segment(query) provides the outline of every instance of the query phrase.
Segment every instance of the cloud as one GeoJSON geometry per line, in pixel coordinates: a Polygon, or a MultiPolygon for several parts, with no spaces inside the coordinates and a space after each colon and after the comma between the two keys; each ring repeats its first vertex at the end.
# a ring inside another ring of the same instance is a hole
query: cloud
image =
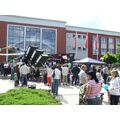
{"type": "Polygon", "coordinates": [[[66,21],[68,25],[74,25],[78,26],[95,28],[100,29],[105,29],[109,30],[120,31],[120,27],[119,29],[120,23],[120,18],[119,13],[120,9],[119,4],[119,0],[58,0],[19,0],[21,1],[13,0],[5,0],[1,2],[0,13],[1,14],[18,15],[25,16],[41,18],[49,19],[66,21]]]}

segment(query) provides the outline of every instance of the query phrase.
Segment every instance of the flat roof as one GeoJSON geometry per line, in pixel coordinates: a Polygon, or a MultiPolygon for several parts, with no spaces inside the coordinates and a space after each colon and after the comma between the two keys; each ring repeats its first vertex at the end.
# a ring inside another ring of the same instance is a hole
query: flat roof
{"type": "Polygon", "coordinates": [[[11,15],[0,15],[0,21],[10,22],[21,23],[29,24],[36,25],[43,25],[47,26],[60,27],[65,27],[66,22],[64,21],[53,20],[45,19],[38,18],[28,17],[23,16],[11,15]]]}
{"type": "Polygon", "coordinates": [[[87,33],[88,32],[98,34],[111,35],[116,36],[120,36],[120,32],[112,31],[99,29],[89,28],[82,27],[74,26],[66,25],[66,30],[70,31],[81,32],[86,32],[87,33]]]}

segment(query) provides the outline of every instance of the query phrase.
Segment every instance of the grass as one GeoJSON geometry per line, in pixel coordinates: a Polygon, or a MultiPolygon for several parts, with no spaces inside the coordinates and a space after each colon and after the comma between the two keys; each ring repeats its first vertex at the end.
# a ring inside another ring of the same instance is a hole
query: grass
{"type": "Polygon", "coordinates": [[[59,105],[61,104],[59,100],[55,99],[55,97],[51,95],[49,91],[48,90],[36,89],[24,88],[21,88],[17,89],[10,90],[6,93],[4,93],[0,94],[0,105],[59,105]]]}

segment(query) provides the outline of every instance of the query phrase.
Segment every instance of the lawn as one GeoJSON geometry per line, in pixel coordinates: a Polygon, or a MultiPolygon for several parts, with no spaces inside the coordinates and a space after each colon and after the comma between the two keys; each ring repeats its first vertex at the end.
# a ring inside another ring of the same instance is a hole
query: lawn
{"type": "Polygon", "coordinates": [[[59,100],[58,100],[53,96],[52,96],[48,90],[36,89],[24,88],[21,88],[17,89],[10,90],[6,93],[4,93],[0,94],[0,105],[59,105],[61,104],[59,100]]]}

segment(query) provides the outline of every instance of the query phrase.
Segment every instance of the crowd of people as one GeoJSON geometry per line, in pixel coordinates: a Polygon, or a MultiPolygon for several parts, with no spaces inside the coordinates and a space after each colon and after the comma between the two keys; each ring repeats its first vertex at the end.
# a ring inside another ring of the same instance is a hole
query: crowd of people
{"type": "Polygon", "coordinates": [[[83,97],[86,101],[86,104],[91,105],[98,105],[100,100],[100,92],[103,86],[107,84],[108,86],[108,88],[107,89],[110,102],[111,105],[116,105],[119,103],[120,89],[120,79],[119,75],[118,70],[114,69],[111,71],[111,75],[109,74],[109,70],[107,66],[107,65],[102,66],[98,66],[92,65],[91,66],[89,69],[87,65],[78,65],[76,64],[72,66],[68,63],[62,64],[63,65],[57,64],[52,65],[46,64],[42,70],[42,75],[39,67],[30,66],[25,64],[26,63],[19,64],[15,62],[9,63],[11,64],[5,63],[0,65],[0,73],[5,76],[6,76],[9,74],[11,74],[11,80],[14,80],[15,82],[15,87],[20,86],[21,83],[21,87],[29,85],[28,84],[28,80],[37,81],[35,82],[39,81],[41,75],[43,76],[41,81],[45,84],[51,87],[51,91],[56,97],[58,94],[60,84],[62,86],[70,86],[68,85],[76,86],[80,86],[78,87],[85,85],[85,91],[83,97]]]}

